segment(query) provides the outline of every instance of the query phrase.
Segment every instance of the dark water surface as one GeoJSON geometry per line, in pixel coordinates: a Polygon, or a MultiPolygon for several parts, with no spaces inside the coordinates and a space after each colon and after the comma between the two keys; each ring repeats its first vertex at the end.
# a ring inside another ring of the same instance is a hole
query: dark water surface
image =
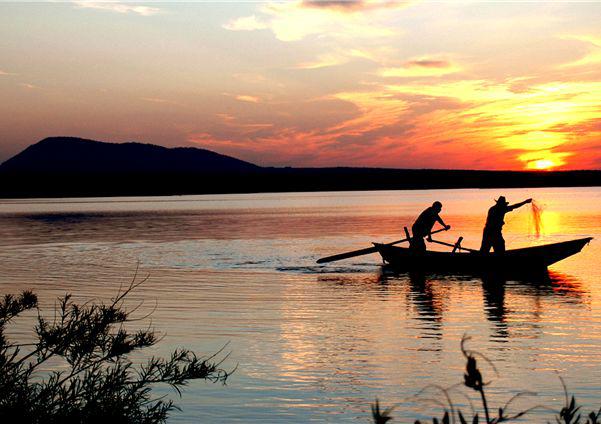
{"type": "MultiPolygon", "coordinates": [[[[139,275],[149,279],[131,298],[132,305],[144,299],[141,314],[156,307],[151,323],[165,338],[148,355],[163,355],[181,345],[209,355],[228,343],[225,368],[239,367],[225,386],[193,381],[178,402],[183,411],[174,413],[171,422],[369,422],[369,403],[377,396],[384,405],[399,404],[394,413],[399,422],[409,422],[436,407],[428,399],[443,399],[433,388],[416,398],[412,396],[431,383],[447,387],[462,381],[464,361],[458,346],[464,333],[472,337],[470,347],[486,355],[497,367],[499,375],[483,364],[492,404],[498,407],[520,390],[539,393],[515,402],[515,410],[538,405],[561,407],[564,396],[558,374],[588,409],[601,404],[601,295],[599,258],[601,253],[601,188],[544,189],[353,192],[229,195],[135,198],[0,200],[0,294],[32,288],[41,298],[43,311],[50,312],[57,296],[71,291],[77,300],[107,300],[132,278],[139,262],[139,275]],[[438,239],[452,242],[462,234],[466,246],[477,247],[487,210],[501,193],[514,203],[530,196],[544,207],[542,236],[535,238],[528,206],[507,215],[505,234],[509,248],[594,236],[583,252],[552,267],[549,283],[509,281],[503,286],[490,286],[471,276],[429,276],[423,279],[385,273],[376,254],[321,266],[314,263],[318,257],[369,246],[371,241],[390,241],[402,238],[402,227],[410,224],[420,211],[436,199],[444,202],[443,218],[454,227],[438,239]]],[[[10,329],[15,336],[29,337],[32,318],[23,317],[10,329]]],[[[523,422],[543,422],[551,415],[543,409],[531,413],[523,422]]],[[[462,387],[449,392],[455,403],[469,409],[462,387]]],[[[161,387],[158,392],[176,395],[161,387]]]]}

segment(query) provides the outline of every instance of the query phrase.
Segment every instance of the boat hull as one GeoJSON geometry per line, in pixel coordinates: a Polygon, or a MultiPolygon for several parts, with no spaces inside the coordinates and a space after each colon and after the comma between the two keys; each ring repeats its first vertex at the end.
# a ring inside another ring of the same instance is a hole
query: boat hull
{"type": "Polygon", "coordinates": [[[507,274],[524,274],[540,272],[546,270],[548,266],[561,260],[580,252],[585,245],[592,241],[592,237],[526,248],[509,250],[502,254],[473,252],[446,252],[428,251],[421,253],[416,253],[407,248],[374,243],[375,247],[382,257],[384,261],[399,271],[455,272],[470,273],[482,273],[499,272],[507,274]]]}

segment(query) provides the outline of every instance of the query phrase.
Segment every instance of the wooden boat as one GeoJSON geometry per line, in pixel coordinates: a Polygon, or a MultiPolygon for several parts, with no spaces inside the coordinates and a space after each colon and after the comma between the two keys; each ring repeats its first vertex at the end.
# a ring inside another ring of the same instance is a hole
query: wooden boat
{"type": "Polygon", "coordinates": [[[591,241],[592,237],[531,247],[509,250],[502,254],[488,253],[482,253],[475,251],[464,252],[460,251],[450,252],[428,251],[421,253],[416,253],[408,248],[374,243],[374,246],[385,262],[389,264],[397,271],[420,271],[481,273],[498,272],[509,274],[524,274],[543,271],[550,265],[575,254],[581,251],[583,247],[591,241]]]}

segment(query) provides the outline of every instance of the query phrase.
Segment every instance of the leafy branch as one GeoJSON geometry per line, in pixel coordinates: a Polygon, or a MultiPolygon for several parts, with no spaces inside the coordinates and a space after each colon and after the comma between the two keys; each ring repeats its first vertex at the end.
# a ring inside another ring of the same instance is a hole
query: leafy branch
{"type": "Polygon", "coordinates": [[[222,351],[203,359],[187,349],[178,349],[167,358],[149,358],[145,364],[135,366],[128,357],[132,352],[155,345],[158,341],[154,331],[150,327],[132,332],[125,328],[125,323],[139,320],[131,316],[141,305],[129,311],[125,308],[125,298],[147,279],[138,280],[136,275],[124,290],[122,286],[109,304],[95,303],[76,304],[69,293],[60,299],[50,320],[42,316],[36,295],[29,291],[22,292],[19,296],[5,295],[0,301],[0,422],[18,415],[23,423],[88,423],[113,421],[132,423],[163,423],[174,406],[171,400],[152,397],[152,388],[160,383],[170,386],[181,396],[181,390],[192,380],[201,379],[211,382],[225,382],[231,373],[220,367],[226,356],[220,362],[215,359],[222,351]],[[5,336],[5,329],[13,318],[28,310],[36,310],[35,343],[14,343],[5,336]],[[55,371],[42,371],[51,367],[55,371]]]}

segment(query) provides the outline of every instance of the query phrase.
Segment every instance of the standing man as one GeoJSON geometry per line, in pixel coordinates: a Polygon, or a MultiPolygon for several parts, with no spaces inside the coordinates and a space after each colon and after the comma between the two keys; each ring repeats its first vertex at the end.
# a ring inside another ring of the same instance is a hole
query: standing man
{"type": "Polygon", "coordinates": [[[426,252],[426,246],[423,238],[429,236],[435,223],[438,222],[448,231],[451,227],[445,224],[439,215],[442,209],[442,203],[436,200],[432,205],[423,211],[412,226],[412,230],[411,249],[417,252],[426,252]]]}
{"type": "Polygon", "coordinates": [[[496,204],[489,209],[485,226],[483,233],[483,237],[480,252],[484,253],[488,253],[492,247],[495,253],[501,253],[505,252],[505,241],[502,235],[502,228],[504,224],[504,217],[506,213],[532,202],[532,199],[527,199],[524,201],[510,206],[503,195],[496,200],[496,204]]]}

